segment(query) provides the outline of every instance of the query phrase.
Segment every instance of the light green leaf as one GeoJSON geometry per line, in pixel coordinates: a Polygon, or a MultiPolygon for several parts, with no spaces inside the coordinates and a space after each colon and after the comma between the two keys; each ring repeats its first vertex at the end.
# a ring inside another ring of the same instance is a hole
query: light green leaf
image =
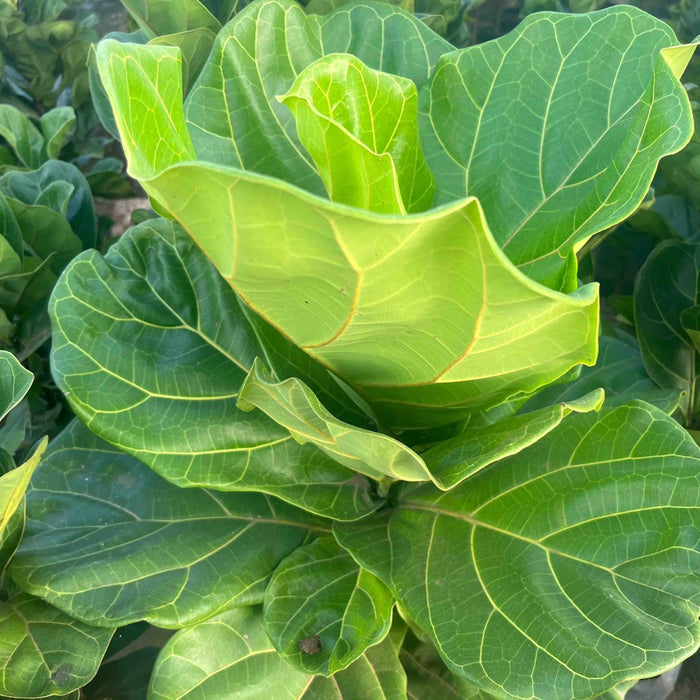
{"type": "Polygon", "coordinates": [[[149,700],[172,700],[175,696],[181,700],[216,700],[235,697],[270,698],[277,700],[400,700],[406,698],[406,679],[398,660],[398,649],[390,637],[371,649],[353,664],[330,679],[320,676],[310,676],[290,666],[275,650],[264,631],[260,608],[251,607],[231,610],[189,629],[178,632],[164,647],[154,669],[149,690],[149,700]]]}
{"type": "Polygon", "coordinates": [[[180,49],[183,69],[183,84],[186,95],[201,71],[212,49],[216,34],[206,27],[200,27],[182,32],[155,37],[148,43],[155,45],[176,46],[180,49]]]}
{"type": "Polygon", "coordinates": [[[680,402],[687,421],[697,409],[696,385],[697,381],[696,359],[698,350],[691,337],[684,327],[683,318],[693,330],[693,310],[700,298],[698,275],[700,271],[700,245],[677,241],[665,241],[655,248],[642,267],[636,280],[634,294],[635,323],[644,365],[649,375],[660,387],[685,392],[680,402]]]}
{"type": "Polygon", "coordinates": [[[197,85],[188,96],[185,110],[197,157],[210,162],[242,168],[279,178],[325,197],[325,188],[313,162],[300,143],[292,113],[276,99],[288,92],[300,72],[325,55],[350,52],[372,69],[412,80],[420,90],[438,57],[453,48],[413,16],[389,5],[355,3],[325,17],[308,17],[300,6],[290,0],[267,0],[253,3],[242,11],[219,33],[213,51],[197,85]]]}
{"type": "Polygon", "coordinates": [[[381,641],[389,633],[394,599],[382,582],[372,574],[359,567],[349,554],[339,546],[332,536],[326,536],[300,547],[280,563],[266,588],[264,604],[264,626],[272,643],[284,659],[303,672],[330,676],[350,665],[370,647],[381,641]]]}
{"type": "Polygon", "coordinates": [[[67,106],[55,108],[42,115],[40,122],[45,141],[44,149],[47,159],[57,159],[65,141],[68,136],[75,127],[76,115],[72,107],[67,106]]]}
{"type": "Polygon", "coordinates": [[[370,69],[354,56],[347,54],[331,54],[311,64],[298,75],[288,93],[280,99],[294,114],[301,143],[312,156],[330,198],[334,201],[375,212],[401,214],[426,210],[431,205],[434,189],[433,177],[424,159],[417,129],[417,93],[415,85],[410,80],[370,69]]]}
{"type": "Polygon", "coordinates": [[[361,566],[378,575],[387,584],[410,619],[433,640],[451,671],[499,697],[596,697],[631,677],[655,676],[696,651],[700,640],[698,572],[700,568],[697,529],[700,525],[700,449],[674,420],[648,404],[636,402],[599,413],[568,416],[559,427],[533,446],[474,475],[466,483],[443,494],[430,485],[405,487],[394,506],[349,527],[340,524],[333,531],[361,566]]]}
{"type": "Polygon", "coordinates": [[[575,364],[593,362],[596,354],[597,300],[595,287],[588,286],[567,297],[533,283],[511,265],[493,241],[477,200],[468,200],[420,215],[393,217],[365,212],[325,201],[270,178],[207,163],[173,163],[193,156],[179,103],[180,70],[171,49],[130,45],[101,42],[96,60],[115,109],[132,170],[160,206],[181,222],[243,299],[261,316],[362,394],[388,428],[420,427],[446,423],[557,379],[575,364]],[[139,85],[139,99],[134,101],[126,87],[139,85]]]}
{"type": "Polygon", "coordinates": [[[279,383],[265,369],[261,361],[256,360],[239,393],[238,407],[244,410],[260,409],[278,424],[284,426],[301,444],[309,442],[346,467],[380,480],[386,477],[408,481],[425,481],[430,479],[430,474],[421,458],[399,441],[384,434],[352,426],[337,419],[324,407],[310,389],[295,377],[279,383]]]}
{"type": "MultiPolygon", "coordinates": [[[[94,109],[102,125],[114,139],[119,140],[119,134],[109,100],[96,67],[94,46],[90,51],[88,59],[88,76],[90,93],[94,109]]],[[[102,40],[111,39],[127,43],[137,43],[144,44],[148,43],[149,35],[141,29],[131,33],[121,32],[110,32],[104,36],[102,40]]]]}
{"type": "Polygon", "coordinates": [[[178,33],[193,29],[205,28],[214,33],[218,32],[221,27],[220,23],[200,0],[123,0],[123,5],[140,28],[151,37],[178,33]]]}
{"type": "Polygon", "coordinates": [[[33,698],[58,695],[65,696],[86,684],[97,672],[114,630],[92,627],[73,619],[39,599],[22,592],[10,583],[5,592],[8,598],[0,602],[0,695],[16,698],[33,698]]]}
{"type": "Polygon", "coordinates": [[[572,412],[581,413],[600,410],[605,396],[603,389],[597,389],[577,399],[568,400],[530,412],[516,414],[493,423],[474,424],[468,423],[460,433],[435,445],[421,455],[431,474],[434,482],[440,489],[447,490],[452,488],[481,469],[499,460],[514,454],[533,444],[553,430],[572,412]]]}
{"type": "Polygon", "coordinates": [[[24,368],[10,352],[0,350],[0,420],[4,419],[7,415],[24,397],[33,383],[33,374],[24,368]]]}
{"type": "Polygon", "coordinates": [[[636,8],[624,6],[586,15],[541,13],[526,18],[515,30],[496,40],[443,56],[421,101],[426,120],[421,132],[427,161],[436,177],[436,202],[447,202],[472,194],[480,199],[494,236],[509,258],[532,278],[559,289],[575,286],[573,251],[590,236],[623,220],[636,209],[646,194],[660,158],[681,149],[690,138],[694,127],[688,99],[679,78],[695,47],[675,47],[677,40],[669,26],[636,8]]]}
{"type": "Polygon", "coordinates": [[[43,160],[42,153],[44,146],[44,139],[41,133],[28,117],[17,108],[9,104],[1,104],[0,109],[0,136],[7,142],[23,165],[29,168],[38,168],[43,160]]]}
{"type": "Polygon", "coordinates": [[[262,494],[229,494],[199,489],[184,490],[169,484],[140,462],[103,442],[76,420],[51,444],[51,448],[35,473],[27,497],[27,528],[9,569],[11,577],[27,592],[41,597],[73,617],[98,626],[118,626],[144,619],[162,627],[180,627],[195,623],[230,607],[261,602],[266,581],[280,561],[306,540],[308,532],[324,532],[329,526],[322,520],[262,494]]]}
{"type": "Polygon", "coordinates": [[[173,222],[153,219],[130,230],[103,256],[92,250],[73,261],[55,288],[50,307],[54,332],[52,358],[55,379],[77,414],[98,435],[134,455],[178,486],[208,486],[223,490],[268,492],[313,512],[343,519],[360,517],[380,505],[368,480],[344,467],[312,446],[299,446],[289,432],[259,412],[246,414],[236,408],[239,390],[257,355],[265,358],[282,378],[292,374],[304,377],[331,408],[342,407],[345,418],[363,418],[326,371],[261,322],[253,322],[232,291],[189,237],[173,222]]]}
{"type": "MultiPolygon", "coordinates": [[[[4,545],[12,535],[9,525],[23,500],[31,478],[39,463],[46,449],[49,439],[45,437],[36,448],[29,459],[23,464],[0,476],[0,545],[4,545]]],[[[6,562],[0,560],[0,585],[2,582],[2,572],[6,562]]]]}

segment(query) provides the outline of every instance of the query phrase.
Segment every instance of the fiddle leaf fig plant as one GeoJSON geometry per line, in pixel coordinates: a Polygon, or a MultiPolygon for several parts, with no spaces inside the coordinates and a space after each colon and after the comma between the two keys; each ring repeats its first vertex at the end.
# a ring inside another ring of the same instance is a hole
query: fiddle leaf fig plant
{"type": "Polygon", "coordinates": [[[657,675],[692,654],[700,644],[700,448],[670,414],[687,402],[678,383],[657,388],[646,375],[647,349],[599,336],[598,285],[578,285],[576,253],[592,236],[632,215],[646,194],[660,158],[684,147],[693,131],[691,109],[680,79],[695,47],[680,45],[667,25],[634,8],[620,6],[590,14],[535,13],[502,39],[457,51],[419,19],[391,3],[355,2],[316,16],[290,0],[256,0],[227,19],[217,3],[195,3],[217,37],[191,86],[178,47],[145,39],[161,4],[129,3],[143,36],[101,41],[94,66],[134,177],[144,186],[158,215],[130,229],[105,253],[83,251],[63,271],[50,300],[53,377],[77,416],[36,470],[27,499],[28,529],[7,570],[15,585],[85,625],[108,630],[140,621],[179,630],[163,648],[152,674],[149,698],[258,697],[405,699],[425,696],[431,677],[455,697],[566,700],[621,696],[635,679],[657,675]]]}

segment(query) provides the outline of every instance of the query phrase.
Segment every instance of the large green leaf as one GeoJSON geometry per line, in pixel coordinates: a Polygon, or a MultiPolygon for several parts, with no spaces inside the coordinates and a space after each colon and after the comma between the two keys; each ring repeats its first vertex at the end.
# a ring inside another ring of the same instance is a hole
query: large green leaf
{"type": "Polygon", "coordinates": [[[690,333],[697,329],[695,309],[700,299],[698,276],[700,272],[700,245],[675,241],[666,241],[656,247],[639,272],[634,291],[635,322],[644,364],[649,375],[660,387],[679,390],[684,392],[681,404],[688,422],[696,411],[698,399],[696,392],[697,373],[696,364],[698,349],[690,333]]]}
{"type": "Polygon", "coordinates": [[[449,54],[441,58],[422,100],[427,124],[422,130],[428,162],[436,176],[437,202],[451,201],[467,194],[480,198],[494,236],[511,260],[534,278],[561,289],[575,284],[574,250],[588,237],[630,216],[645,196],[660,158],[681,149],[692,136],[693,124],[688,99],[679,79],[695,47],[673,47],[678,43],[669,25],[633,7],[616,7],[591,15],[543,13],[526,18],[514,31],[496,40],[449,54]]]}
{"type": "Polygon", "coordinates": [[[381,641],[389,631],[394,600],[389,591],[377,577],[358,566],[349,554],[339,546],[332,536],[326,536],[299,548],[282,561],[271,578],[265,593],[264,610],[264,624],[271,641],[280,654],[293,665],[304,672],[329,676],[347,667],[365,652],[367,648],[381,641]]]}
{"type": "Polygon", "coordinates": [[[310,676],[293,668],[277,653],[265,634],[259,608],[252,607],[228,611],[211,620],[177,633],[164,647],[154,669],[148,696],[154,700],[170,700],[175,697],[184,700],[223,700],[236,697],[271,698],[287,700],[400,700],[406,697],[406,679],[399,662],[397,644],[388,636],[382,643],[367,650],[366,654],[349,667],[329,679],[322,676],[310,676]]]}
{"type": "Polygon", "coordinates": [[[262,494],[229,494],[199,489],[183,490],[164,481],[145,465],[103,442],[76,420],[55,440],[33,478],[27,498],[27,525],[24,537],[10,565],[10,575],[25,591],[41,597],[78,620],[102,626],[117,626],[143,619],[165,628],[189,625],[231,606],[261,602],[266,580],[280,561],[302,543],[310,531],[322,532],[328,528],[324,521],[262,494]]]}
{"type": "MultiPolygon", "coordinates": [[[[420,215],[397,217],[369,213],[330,203],[275,180],[213,163],[181,163],[195,157],[181,107],[181,75],[175,50],[106,41],[99,45],[96,60],[114,108],[132,173],[140,179],[158,204],[181,222],[245,301],[296,343],[362,393],[388,427],[400,428],[445,423],[556,379],[575,364],[595,361],[597,312],[595,290],[588,286],[569,298],[535,284],[512,267],[491,237],[477,200],[468,200],[420,215]]],[[[247,9],[276,11],[285,6],[263,1],[247,9]]],[[[195,105],[194,95],[206,82],[206,68],[187,102],[195,105]]],[[[250,13],[246,9],[230,25],[244,26],[250,13]]],[[[207,100],[207,114],[218,113],[212,98],[207,100]]]]}
{"type": "Polygon", "coordinates": [[[351,54],[332,54],[314,62],[299,74],[288,93],[279,99],[294,113],[300,141],[312,156],[330,198],[334,201],[377,212],[398,214],[423,211],[431,206],[434,190],[433,177],[424,159],[418,133],[417,114],[417,91],[414,83],[408,79],[372,70],[351,54]]]}
{"type": "Polygon", "coordinates": [[[499,697],[594,697],[633,677],[651,676],[673,666],[695,650],[700,640],[698,572],[700,568],[697,532],[700,525],[700,449],[674,420],[651,405],[636,401],[598,414],[572,415],[537,444],[478,473],[462,485],[442,494],[430,485],[404,488],[395,506],[350,527],[341,524],[333,531],[361,566],[375,573],[389,586],[410,619],[433,640],[450,670],[499,697]]]}
{"type": "Polygon", "coordinates": [[[378,507],[369,482],[310,445],[301,447],[286,430],[259,412],[247,414],[235,408],[239,390],[256,356],[262,356],[281,376],[302,375],[329,406],[346,418],[363,420],[361,414],[327,372],[277,334],[251,318],[211,264],[176,223],[154,219],[134,228],[111,247],[105,258],[91,250],[73,261],[55,288],[50,307],[54,332],[52,358],[55,379],[76,412],[98,435],[134,455],[178,486],[209,486],[219,489],[270,493],[314,512],[345,519],[358,517],[378,507]]]}

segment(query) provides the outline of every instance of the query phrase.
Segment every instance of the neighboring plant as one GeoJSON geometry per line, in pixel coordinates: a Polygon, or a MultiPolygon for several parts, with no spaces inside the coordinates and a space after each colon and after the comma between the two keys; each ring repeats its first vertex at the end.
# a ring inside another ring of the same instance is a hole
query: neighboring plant
{"type": "Polygon", "coordinates": [[[15,170],[0,176],[0,343],[14,352],[37,375],[37,381],[28,397],[13,414],[14,420],[24,426],[12,451],[19,448],[25,440],[24,428],[30,443],[45,433],[55,433],[58,427],[66,422],[64,404],[51,379],[46,341],[50,338],[50,326],[47,310],[48,297],[62,270],[80,251],[97,246],[95,216],[88,183],[78,170],[70,164],[54,160],[49,160],[36,170],[28,171],[15,170]]]}
{"type": "MultiPolygon", "coordinates": [[[[94,676],[114,631],[90,626],[79,622],[47,603],[19,589],[6,574],[26,526],[25,493],[31,478],[46,448],[45,437],[21,465],[15,467],[9,444],[13,440],[7,422],[0,432],[0,600],[0,669],[0,695],[15,698],[53,696],[75,691],[94,676]],[[55,659],[71,659],[70,665],[56,664],[55,659]]],[[[8,352],[0,351],[0,418],[5,418],[20,403],[32,384],[32,375],[8,352]]]]}
{"type": "MultiPolygon", "coordinates": [[[[413,15],[388,4],[354,3],[319,17],[286,0],[255,0],[218,31],[186,99],[178,41],[103,41],[94,59],[130,168],[162,215],[133,228],[105,253],[83,252],[65,269],[51,297],[54,379],[79,417],[52,444],[30,482],[24,538],[5,569],[13,585],[104,635],[142,621],[178,631],[159,654],[150,682],[149,697],[425,698],[447,689],[454,697],[571,699],[623,693],[637,678],[659,674],[693,653],[700,643],[697,550],[700,449],[670,414],[693,403],[677,384],[660,389],[651,382],[632,343],[598,334],[597,286],[578,286],[577,256],[595,234],[615,227],[643,202],[660,158],[685,146],[693,129],[690,105],[679,79],[694,50],[678,44],[669,26],[634,8],[614,8],[592,15],[534,15],[500,40],[458,51],[413,15]]],[[[0,687],[0,695],[70,693],[89,678],[64,657],[43,690],[0,687]]],[[[68,188],[58,184],[36,189],[43,206],[66,201],[68,188]]],[[[18,195],[32,174],[17,172],[9,198],[35,206],[18,195]]],[[[79,654],[95,670],[107,641],[79,654]]],[[[107,664],[93,687],[100,688],[124,668],[107,664]]],[[[131,8],[147,31],[146,1],[131,8]]],[[[692,313],[682,312],[683,328],[690,334],[692,313]]]]}
{"type": "Polygon", "coordinates": [[[5,98],[9,96],[31,109],[38,109],[42,113],[56,104],[65,89],[70,88],[72,92],[72,104],[76,109],[88,99],[86,61],[91,44],[98,38],[94,30],[97,17],[84,11],[86,4],[80,0],[0,0],[0,50],[4,64],[3,68],[2,93],[5,98]]]}

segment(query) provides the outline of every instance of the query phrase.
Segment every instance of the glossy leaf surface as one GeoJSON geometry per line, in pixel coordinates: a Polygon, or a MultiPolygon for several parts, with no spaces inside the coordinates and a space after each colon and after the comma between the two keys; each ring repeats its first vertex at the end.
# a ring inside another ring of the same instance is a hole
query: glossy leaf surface
{"type": "Polygon", "coordinates": [[[695,47],[673,47],[678,43],[669,25],[633,7],[615,7],[590,15],[539,13],[525,19],[515,30],[496,40],[449,54],[439,60],[422,107],[432,128],[422,129],[428,162],[436,177],[438,203],[469,195],[479,197],[496,240],[512,261],[533,278],[560,289],[575,284],[575,270],[567,261],[575,248],[592,235],[630,216],[645,196],[661,156],[680,150],[692,136],[693,125],[687,97],[679,79],[695,47]]]}
{"type": "Polygon", "coordinates": [[[228,494],[198,489],[184,490],[169,484],[140,462],[101,441],[76,420],[57,438],[33,478],[31,490],[27,496],[27,524],[24,538],[10,565],[10,575],[25,590],[39,596],[77,619],[101,626],[119,626],[143,619],[164,627],[179,627],[204,619],[228,607],[261,601],[266,580],[280,561],[303,542],[310,531],[323,532],[329,527],[318,518],[261,494],[228,494]]]}
{"type": "Polygon", "coordinates": [[[311,64],[298,75],[288,93],[279,99],[294,113],[300,141],[313,158],[331,200],[375,212],[400,214],[423,211],[430,207],[434,190],[433,177],[424,159],[418,133],[416,87],[411,80],[372,70],[351,54],[331,54],[311,64]]]}
{"type": "Polygon", "coordinates": [[[694,652],[700,640],[697,537],[700,451],[684,430],[664,413],[641,401],[596,414],[572,415],[537,444],[476,474],[464,484],[444,494],[429,486],[405,487],[396,507],[368,518],[353,527],[338,526],[334,533],[360,564],[379,576],[390,588],[411,619],[433,640],[450,669],[485,690],[506,697],[595,697],[631,677],[656,675],[694,652]]]}
{"type": "Polygon", "coordinates": [[[356,518],[378,506],[367,479],[355,474],[312,446],[300,446],[286,430],[258,411],[248,414],[236,409],[239,390],[256,356],[264,356],[281,376],[302,374],[328,405],[347,417],[357,419],[359,411],[323,369],[260,321],[252,319],[207,259],[177,225],[161,219],[140,224],[122,237],[104,257],[93,251],[83,254],[70,265],[56,287],[50,307],[54,335],[52,361],[56,380],[80,418],[102,437],[139,458],[178,486],[206,486],[233,491],[263,491],[329,517],[356,518]]]}

